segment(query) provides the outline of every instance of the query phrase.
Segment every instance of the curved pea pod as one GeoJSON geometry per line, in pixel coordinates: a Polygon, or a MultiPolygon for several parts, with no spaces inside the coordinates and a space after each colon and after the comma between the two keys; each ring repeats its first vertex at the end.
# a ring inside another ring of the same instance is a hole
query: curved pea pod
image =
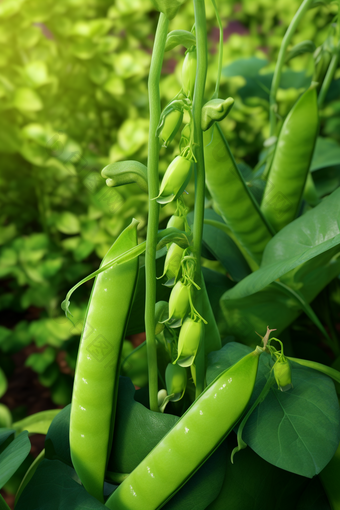
{"type": "Polygon", "coordinates": [[[191,477],[216,449],[230,432],[241,417],[252,395],[258,367],[259,356],[263,350],[258,346],[255,351],[251,352],[230,368],[218,376],[199,396],[173,427],[116,490],[109,498],[105,505],[110,509],[115,510],[133,509],[138,510],[155,510],[161,508],[191,477]]]}
{"type": "Polygon", "coordinates": [[[110,187],[114,187],[123,185],[127,184],[136,183],[143,191],[148,192],[147,169],[143,164],[137,161],[131,160],[116,162],[108,165],[102,170],[101,174],[106,180],[106,184],[110,187]]]}
{"type": "Polygon", "coordinates": [[[295,104],[286,118],[280,132],[261,204],[261,210],[274,229],[278,231],[295,219],[301,200],[314,150],[319,128],[319,121],[317,99],[317,94],[315,88],[310,88],[303,94],[295,104]]]}
{"type": "Polygon", "coordinates": [[[293,387],[292,382],[291,369],[289,361],[286,359],[282,361],[279,360],[275,362],[274,369],[274,376],[280,390],[284,392],[292,388],[293,387]]]}
{"type": "Polygon", "coordinates": [[[187,373],[186,369],[176,364],[169,363],[167,367],[165,372],[166,386],[167,392],[169,396],[174,395],[168,399],[173,402],[179,401],[183,396],[186,388],[187,382],[187,373]]]}
{"type": "Polygon", "coordinates": [[[169,302],[169,319],[167,320],[172,320],[171,327],[179,327],[187,314],[189,310],[190,306],[190,296],[191,288],[180,281],[178,281],[172,290],[170,295],[169,302]]]}
{"type": "Polygon", "coordinates": [[[201,341],[204,333],[204,325],[202,321],[197,322],[192,319],[188,317],[184,321],[180,331],[178,342],[178,355],[176,360],[177,364],[183,367],[188,367],[193,364],[201,341]]]}
{"type": "Polygon", "coordinates": [[[164,175],[161,183],[159,195],[156,198],[157,202],[161,204],[165,204],[172,201],[183,192],[190,179],[191,171],[191,162],[182,156],[177,156],[168,167],[164,175]]]}
{"type": "Polygon", "coordinates": [[[215,121],[220,121],[224,119],[228,115],[234,103],[234,99],[230,97],[224,100],[216,98],[209,101],[203,106],[201,114],[201,127],[203,131],[207,130],[213,125],[215,121]]]}
{"type": "Polygon", "coordinates": [[[183,119],[183,112],[176,110],[174,110],[165,117],[164,124],[161,130],[159,137],[161,141],[163,147],[167,147],[171,142],[177,133],[182,123],[183,119]]]}
{"type": "Polygon", "coordinates": [[[188,98],[192,99],[194,90],[196,75],[197,61],[197,57],[196,48],[194,45],[191,49],[187,50],[183,64],[182,69],[182,86],[183,92],[188,98]]]}
{"type": "Polygon", "coordinates": [[[272,237],[272,232],[270,227],[263,216],[255,199],[249,190],[235,162],[225,138],[219,125],[215,123],[211,128],[203,133],[204,141],[204,153],[206,173],[206,181],[208,189],[222,217],[234,235],[236,240],[254,262],[252,269],[258,268],[265,247],[272,237]]]}
{"type": "MultiPolygon", "coordinates": [[[[70,448],[73,465],[85,489],[93,496],[103,502],[103,485],[108,456],[111,448],[116,406],[120,359],[125,332],[134,295],[138,272],[138,257],[128,262],[117,265],[99,274],[95,279],[86,315],[78,353],[73,390],[70,420],[70,448]]],[[[102,265],[109,263],[112,259],[137,245],[137,221],[133,220],[130,226],[123,231],[103,259],[102,265]]]]}

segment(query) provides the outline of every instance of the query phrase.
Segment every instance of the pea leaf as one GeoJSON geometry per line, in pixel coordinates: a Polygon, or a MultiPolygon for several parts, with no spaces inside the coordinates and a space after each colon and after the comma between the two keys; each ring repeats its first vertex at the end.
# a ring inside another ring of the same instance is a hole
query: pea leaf
{"type": "Polygon", "coordinates": [[[331,166],[340,165],[340,146],[335,140],[330,138],[318,137],[317,139],[314,153],[310,169],[311,172],[314,172],[323,168],[331,166]]]}
{"type": "MultiPolygon", "coordinates": [[[[260,269],[245,278],[228,292],[228,298],[235,299],[247,296],[259,291],[275,280],[281,277],[300,265],[314,259],[317,267],[318,257],[325,253],[329,254],[328,260],[332,259],[340,249],[340,228],[338,220],[338,215],[340,199],[340,187],[317,206],[282,229],[267,245],[264,252],[260,269]]],[[[309,267],[313,266],[312,262],[309,267]]]]}
{"type": "MultiPolygon", "coordinates": [[[[265,400],[255,410],[247,422],[243,432],[243,439],[258,455],[275,466],[297,474],[311,478],[320,472],[328,463],[333,456],[338,446],[340,438],[340,411],[333,382],[330,378],[291,361],[293,389],[287,392],[282,392],[273,386],[265,400]]],[[[241,344],[228,343],[221,350],[209,354],[208,359],[207,380],[208,384],[221,372],[236,362],[249,352],[250,348],[241,344]]],[[[269,375],[273,365],[270,355],[265,353],[260,356],[259,368],[253,395],[249,404],[251,406],[260,393],[269,375]]]]}
{"type": "MultiPolygon", "coordinates": [[[[49,510],[57,510],[61,508],[68,510],[79,508],[89,510],[104,510],[106,507],[96,499],[90,495],[80,483],[75,471],[70,467],[59,461],[52,461],[44,459],[38,467],[32,478],[23,491],[16,503],[16,510],[35,510],[38,508],[43,508],[47,501],[49,510]]],[[[115,487],[110,485],[110,494],[115,487]]]]}
{"type": "Polygon", "coordinates": [[[51,423],[54,418],[60,411],[60,409],[54,409],[52,410],[39,412],[29,416],[23,419],[12,424],[12,428],[16,430],[17,433],[27,430],[30,434],[46,434],[51,423]]]}
{"type": "Polygon", "coordinates": [[[22,463],[26,458],[30,452],[31,446],[30,442],[28,438],[28,432],[24,431],[17,437],[1,452],[0,457],[0,487],[1,489],[17,470],[22,463]]]}

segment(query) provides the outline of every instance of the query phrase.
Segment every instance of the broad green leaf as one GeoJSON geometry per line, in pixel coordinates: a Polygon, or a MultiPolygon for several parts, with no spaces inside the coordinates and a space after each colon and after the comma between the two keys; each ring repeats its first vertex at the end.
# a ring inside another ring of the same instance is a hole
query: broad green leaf
{"type": "Polygon", "coordinates": [[[171,50],[177,46],[182,45],[186,47],[187,49],[196,44],[196,39],[193,33],[185,30],[174,30],[169,32],[166,40],[165,51],[171,50]]]}
{"type": "Polygon", "coordinates": [[[30,442],[28,438],[28,432],[24,431],[18,436],[4,449],[0,455],[0,487],[1,489],[17,470],[22,463],[26,458],[30,452],[31,446],[30,442]]]}
{"type": "Polygon", "coordinates": [[[141,163],[137,161],[129,160],[131,161],[127,161],[117,162],[110,164],[103,169],[101,173],[102,177],[106,179],[106,184],[111,187],[119,186],[132,183],[137,183],[142,190],[146,192],[148,191],[147,176],[147,170],[146,166],[141,163]]]}
{"type": "MultiPolygon", "coordinates": [[[[58,461],[51,461],[44,459],[38,467],[32,478],[23,491],[16,505],[16,510],[35,510],[48,506],[49,510],[58,510],[62,508],[66,510],[78,509],[95,510],[104,510],[106,507],[96,499],[90,495],[80,483],[75,471],[70,467],[58,461]]],[[[115,486],[110,486],[109,493],[115,486]]]]}
{"type": "Polygon", "coordinates": [[[52,421],[55,417],[61,410],[59,409],[54,409],[47,411],[43,411],[27,417],[22,420],[13,423],[12,428],[15,429],[17,434],[25,430],[27,430],[29,434],[47,434],[48,429],[52,421]]]}
{"type": "Polygon", "coordinates": [[[36,92],[31,89],[27,88],[18,88],[15,92],[13,100],[13,105],[19,110],[25,112],[32,112],[41,110],[43,108],[43,104],[39,96],[36,92]]]}
{"type": "MultiPolygon", "coordinates": [[[[294,473],[311,478],[320,472],[327,464],[334,454],[338,446],[340,437],[340,411],[333,381],[328,377],[291,361],[293,389],[286,392],[282,392],[273,386],[265,400],[255,410],[247,422],[243,432],[243,439],[253,450],[265,460],[273,465],[294,473]]],[[[249,347],[234,343],[228,343],[221,350],[210,354],[208,358],[207,380],[208,384],[222,371],[235,363],[250,351],[249,347]]],[[[273,363],[269,354],[263,353],[260,358],[259,368],[253,395],[249,404],[249,408],[259,395],[272,369],[273,363]]],[[[237,462],[237,454],[234,461],[237,462]]]]}
{"type": "Polygon", "coordinates": [[[336,140],[329,138],[318,137],[317,139],[314,153],[310,169],[311,172],[314,172],[323,168],[331,166],[340,165],[340,146],[336,140]]]}
{"type": "MultiPolygon", "coordinates": [[[[243,450],[235,456],[233,465],[230,460],[231,453],[236,444],[236,439],[234,434],[230,434],[226,441],[227,443],[226,462],[226,471],[222,488],[217,497],[210,506],[206,510],[224,510],[228,509],[243,510],[286,510],[288,505],[290,505],[300,497],[301,493],[308,485],[308,480],[287,471],[277,468],[265,461],[250,448],[243,450]]],[[[314,510],[322,510],[315,507],[314,510]]],[[[291,508],[295,508],[294,504],[291,508]]]]}
{"type": "Polygon", "coordinates": [[[73,213],[65,211],[57,215],[56,216],[55,227],[61,232],[68,235],[75,234],[80,232],[80,223],[78,217],[73,213]]]}
{"type": "Polygon", "coordinates": [[[340,187],[317,206],[282,229],[267,245],[264,252],[260,269],[245,278],[228,292],[228,298],[237,299],[253,294],[298,266],[315,258],[326,252],[330,255],[329,260],[335,256],[334,249],[340,252],[340,230],[339,221],[340,187]]]}

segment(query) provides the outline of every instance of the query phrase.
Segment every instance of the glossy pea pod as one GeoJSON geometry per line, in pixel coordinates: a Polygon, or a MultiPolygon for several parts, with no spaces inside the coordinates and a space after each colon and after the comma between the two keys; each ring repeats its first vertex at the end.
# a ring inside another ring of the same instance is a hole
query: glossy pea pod
{"type": "Polygon", "coordinates": [[[209,191],[219,212],[239,243],[254,262],[252,269],[257,269],[261,261],[262,255],[265,247],[272,237],[272,233],[269,225],[265,220],[255,199],[249,190],[237,166],[224,136],[219,125],[215,123],[212,127],[203,133],[204,139],[204,154],[206,173],[206,182],[209,191]]]}
{"type": "Polygon", "coordinates": [[[184,190],[190,179],[192,162],[184,157],[179,155],[169,165],[163,177],[160,187],[159,195],[155,198],[159,204],[166,204],[176,199],[184,190]]]}
{"type": "Polygon", "coordinates": [[[221,374],[209,385],[158,444],[143,460],[107,500],[106,506],[113,510],[158,510],[182,487],[217,448],[232,429],[243,413],[251,397],[255,383],[259,359],[262,349],[258,347],[221,374]]]}
{"type": "Polygon", "coordinates": [[[274,229],[278,231],[295,219],[301,200],[314,150],[319,128],[319,121],[316,88],[310,88],[303,94],[295,104],[286,118],[280,132],[261,205],[261,210],[274,229]]]}
{"type": "MultiPolygon", "coordinates": [[[[108,456],[110,452],[115,413],[119,372],[119,364],[123,341],[138,275],[138,257],[128,262],[113,267],[99,274],[95,279],[85,318],[85,322],[78,353],[73,390],[70,423],[70,448],[73,465],[85,489],[93,496],[103,502],[103,485],[108,456]]],[[[109,263],[112,259],[137,245],[137,220],[133,221],[119,236],[102,261],[102,265],[109,263]]]]}

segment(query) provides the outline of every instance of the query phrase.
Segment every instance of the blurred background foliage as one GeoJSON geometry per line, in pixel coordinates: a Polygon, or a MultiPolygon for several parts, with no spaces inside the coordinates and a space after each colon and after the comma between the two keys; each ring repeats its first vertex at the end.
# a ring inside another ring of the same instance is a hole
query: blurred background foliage
{"type": "MultiPolygon", "coordinates": [[[[11,420],[21,418],[31,412],[28,405],[10,405],[6,397],[8,382],[15,370],[15,353],[25,352],[25,364],[35,372],[40,383],[47,388],[55,406],[69,404],[80,332],[92,281],[81,287],[75,295],[72,307],[74,326],[64,317],[60,305],[70,287],[98,267],[100,260],[123,228],[135,217],[140,221],[140,240],[144,239],[147,216],[147,196],[135,185],[107,188],[99,173],[107,163],[127,159],[135,159],[145,164],[147,156],[148,118],[147,81],[154,35],[158,16],[149,0],[1,0],[0,5],[0,41],[2,48],[0,59],[0,274],[1,284],[0,307],[0,396],[4,396],[0,409],[0,426],[10,426],[11,420]]],[[[269,133],[268,118],[269,87],[282,38],[301,1],[244,0],[218,3],[224,29],[224,64],[220,95],[235,97],[235,106],[222,124],[236,159],[253,168],[257,164],[269,133]]],[[[285,116],[301,91],[310,83],[314,68],[312,55],[305,54],[290,61],[285,71],[278,96],[280,116],[285,116]]],[[[310,10],[294,36],[293,44],[309,39],[319,47],[329,36],[329,25],[337,11],[337,6],[316,1],[316,7],[310,10]]],[[[163,107],[178,93],[184,50],[178,47],[165,54],[161,88],[163,107]]],[[[340,141],[340,80],[336,79],[331,88],[321,118],[323,134],[340,141]]],[[[207,80],[207,99],[212,94],[216,78],[218,31],[211,2],[207,2],[210,68],[207,80]]],[[[170,25],[170,29],[190,30],[193,24],[192,2],[186,2],[170,25]]],[[[174,155],[174,144],[169,149],[161,148],[160,171],[164,172],[174,155]]],[[[333,179],[333,189],[340,184],[338,164],[331,168],[327,184],[333,179]]],[[[174,207],[170,204],[161,210],[160,226],[164,227],[174,207]]],[[[193,200],[191,183],[186,203],[192,209],[193,200]]],[[[125,343],[126,354],[132,348],[125,343]]]]}

